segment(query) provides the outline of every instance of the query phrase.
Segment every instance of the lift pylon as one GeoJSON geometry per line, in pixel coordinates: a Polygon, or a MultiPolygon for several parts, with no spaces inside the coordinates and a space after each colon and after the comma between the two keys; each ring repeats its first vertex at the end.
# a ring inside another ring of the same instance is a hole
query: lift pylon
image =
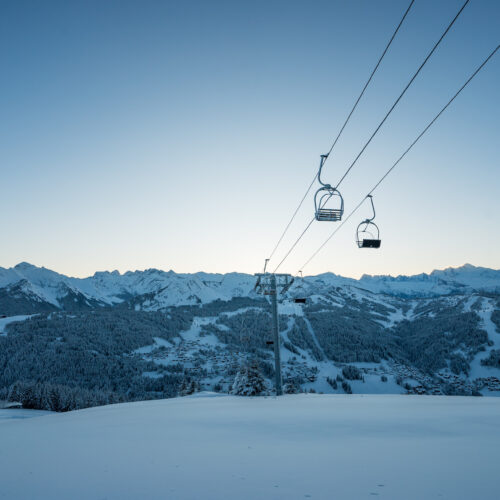
{"type": "Polygon", "coordinates": [[[257,292],[271,297],[272,313],[272,320],[275,366],[275,385],[276,395],[279,396],[283,394],[282,389],[281,364],[280,359],[280,348],[279,325],[278,306],[277,297],[278,293],[284,294],[289,289],[293,282],[293,277],[289,274],[274,274],[265,272],[254,274],[257,278],[255,289],[257,292]]]}

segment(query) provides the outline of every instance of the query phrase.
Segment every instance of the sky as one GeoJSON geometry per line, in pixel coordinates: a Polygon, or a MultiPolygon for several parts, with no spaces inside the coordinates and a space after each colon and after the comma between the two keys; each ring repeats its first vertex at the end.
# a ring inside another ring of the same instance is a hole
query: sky
{"type": "MultiPolygon", "coordinates": [[[[87,276],[101,270],[172,269],[178,272],[259,272],[317,170],[320,155],[327,152],[410,0],[222,1],[0,1],[0,168],[1,268],[25,261],[73,276],[87,276]]],[[[314,222],[278,271],[295,274],[303,268],[304,276],[327,272],[353,277],[369,274],[414,274],[466,263],[499,269],[500,245],[499,93],[500,53],[494,57],[373,195],[383,244],[379,250],[360,250],[354,242],[357,223],[370,215],[370,207],[364,204],[305,268],[303,264],[336,227],[334,222],[314,222]]],[[[348,214],[500,41],[500,1],[472,0],[341,186],[348,214]]],[[[461,6],[463,0],[416,0],[404,23],[324,168],[324,179],[333,185],[338,181],[461,6]]],[[[311,191],[270,264],[272,271],[314,215],[311,191]]]]}

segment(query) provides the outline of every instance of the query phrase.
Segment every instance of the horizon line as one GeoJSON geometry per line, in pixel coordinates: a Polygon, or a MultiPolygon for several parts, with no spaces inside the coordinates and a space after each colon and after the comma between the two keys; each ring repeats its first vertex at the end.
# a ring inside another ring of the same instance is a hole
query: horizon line
{"type": "MultiPolygon", "coordinates": [[[[82,280],[88,279],[94,277],[99,274],[113,274],[123,276],[127,274],[142,273],[149,271],[156,271],[167,274],[172,273],[179,275],[187,275],[206,274],[219,275],[223,276],[233,274],[237,274],[253,276],[253,273],[249,273],[236,271],[232,271],[224,273],[204,271],[186,272],[178,272],[171,269],[167,270],[151,267],[142,269],[128,270],[122,272],[117,269],[110,271],[109,270],[97,271],[90,275],[84,276],[74,276],[68,275],[44,266],[39,266],[26,261],[22,261],[11,267],[4,267],[0,266],[0,270],[15,270],[23,265],[38,269],[46,270],[68,278],[82,280]]],[[[392,278],[407,277],[413,277],[423,275],[430,275],[436,271],[458,270],[466,268],[483,269],[495,271],[500,271],[499,269],[471,264],[467,262],[459,266],[450,266],[443,268],[435,268],[429,272],[421,271],[423,272],[412,274],[400,274],[396,275],[388,274],[363,274],[358,278],[337,274],[332,271],[328,271],[314,275],[307,275],[303,277],[316,277],[327,274],[332,274],[339,277],[356,281],[359,281],[365,277],[388,277],[392,278]]]]}

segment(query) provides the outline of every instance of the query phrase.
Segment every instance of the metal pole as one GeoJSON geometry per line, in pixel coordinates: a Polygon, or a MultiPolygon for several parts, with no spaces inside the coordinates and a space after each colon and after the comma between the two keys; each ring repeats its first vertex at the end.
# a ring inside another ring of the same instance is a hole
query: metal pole
{"type": "Polygon", "coordinates": [[[277,292],[276,278],[274,274],[271,277],[271,291],[270,289],[272,308],[273,331],[274,347],[275,369],[275,381],[276,395],[279,396],[283,394],[282,391],[281,365],[280,360],[280,345],[279,328],[278,315],[277,292]]]}

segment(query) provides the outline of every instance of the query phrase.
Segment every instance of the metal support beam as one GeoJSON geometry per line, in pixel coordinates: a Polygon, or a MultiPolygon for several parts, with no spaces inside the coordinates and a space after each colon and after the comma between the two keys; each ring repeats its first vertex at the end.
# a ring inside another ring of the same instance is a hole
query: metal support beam
{"type": "Polygon", "coordinates": [[[278,292],[284,293],[289,289],[293,282],[291,275],[285,274],[273,274],[264,272],[256,274],[257,280],[255,287],[256,291],[264,295],[270,295],[272,312],[272,329],[274,349],[275,369],[275,385],[276,395],[279,396],[283,394],[282,387],[282,377],[281,372],[280,349],[279,321],[278,306],[278,292]]]}
{"type": "Polygon", "coordinates": [[[281,363],[280,360],[280,347],[279,324],[277,294],[276,277],[271,274],[271,297],[273,328],[274,351],[275,367],[275,385],[276,395],[279,396],[283,394],[282,389],[281,363]]]}

